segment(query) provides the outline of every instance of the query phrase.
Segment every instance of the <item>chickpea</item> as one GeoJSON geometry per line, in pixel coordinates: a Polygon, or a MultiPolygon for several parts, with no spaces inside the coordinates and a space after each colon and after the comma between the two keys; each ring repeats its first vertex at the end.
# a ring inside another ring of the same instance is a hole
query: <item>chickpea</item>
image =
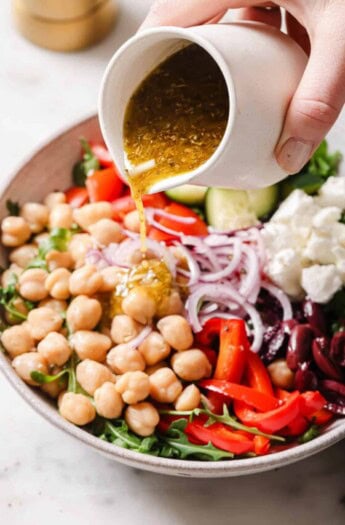
{"type": "Polygon", "coordinates": [[[175,402],[175,409],[179,411],[186,411],[193,410],[199,406],[201,398],[201,395],[199,390],[194,384],[190,384],[184,389],[175,402]]]}
{"type": "Polygon", "coordinates": [[[45,288],[53,298],[61,300],[68,299],[70,295],[69,285],[71,273],[65,268],[57,268],[48,275],[45,282],[45,288]]]}
{"type": "Polygon", "coordinates": [[[50,365],[56,365],[61,366],[65,364],[71,356],[72,350],[66,338],[61,334],[57,332],[51,332],[46,335],[46,337],[40,341],[37,347],[37,350],[50,365]]]}
{"type": "Polygon", "coordinates": [[[138,350],[132,348],[127,344],[121,344],[114,347],[108,352],[107,356],[106,361],[108,365],[115,373],[120,374],[131,371],[143,371],[145,368],[145,362],[142,356],[138,350]]]}
{"type": "Polygon", "coordinates": [[[83,426],[93,421],[96,416],[96,412],[94,406],[89,398],[82,394],[78,394],[71,392],[67,392],[62,395],[59,406],[59,411],[62,417],[74,424],[79,426],[83,426]]]}
{"type": "Polygon", "coordinates": [[[89,359],[87,359],[82,361],[77,365],[76,370],[76,374],[77,380],[81,386],[88,394],[93,395],[96,390],[105,382],[115,382],[115,378],[111,371],[104,365],[89,359]]]}
{"type": "Polygon", "coordinates": [[[69,204],[56,204],[51,210],[49,216],[49,224],[50,228],[63,228],[70,229],[73,223],[73,210],[69,204]]]}
{"type": "Polygon", "coordinates": [[[157,313],[157,317],[161,318],[162,317],[179,314],[183,313],[184,306],[179,293],[177,290],[173,290],[169,296],[163,298],[159,305],[157,313]]]}
{"type": "Polygon", "coordinates": [[[94,295],[100,288],[102,284],[102,277],[95,266],[91,265],[85,265],[80,268],[74,271],[71,276],[69,280],[69,287],[71,295],[94,295]]]}
{"type": "Polygon", "coordinates": [[[1,336],[1,341],[5,349],[12,359],[17,356],[26,353],[30,352],[35,350],[34,341],[31,335],[30,331],[27,326],[23,325],[18,325],[5,329],[1,336]]]}
{"type": "Polygon", "coordinates": [[[20,215],[24,218],[29,225],[30,229],[32,233],[39,233],[47,226],[49,217],[49,211],[48,207],[43,204],[32,202],[28,202],[23,205],[21,209],[20,215]]]}
{"type": "Polygon", "coordinates": [[[174,372],[182,379],[186,381],[196,381],[209,376],[211,372],[211,366],[209,361],[205,354],[200,349],[193,349],[178,353],[177,353],[172,357],[171,362],[174,372]]]}
{"type": "Polygon", "coordinates": [[[154,365],[161,361],[170,355],[171,349],[169,344],[164,340],[162,336],[159,332],[153,331],[146,338],[139,346],[139,350],[144,357],[145,361],[148,365],[154,365]]]}
{"type": "Polygon", "coordinates": [[[134,404],[147,398],[150,392],[150,383],[148,375],[141,371],[135,371],[131,372],[127,372],[117,379],[115,387],[118,393],[122,395],[123,401],[128,404],[134,404]]]}
{"type": "Polygon", "coordinates": [[[92,299],[84,295],[81,295],[72,300],[72,301],[68,307],[66,317],[69,328],[73,332],[80,330],[92,330],[97,325],[101,318],[102,310],[100,302],[95,299],[92,299]]]}
{"type": "Polygon", "coordinates": [[[156,311],[156,303],[154,299],[147,290],[143,288],[138,287],[130,290],[127,296],[123,299],[122,304],[122,309],[125,314],[131,317],[136,321],[143,324],[147,324],[151,322],[154,315],[156,311]]]}
{"type": "Polygon", "coordinates": [[[132,231],[138,233],[140,232],[140,222],[139,213],[137,210],[133,210],[125,215],[124,220],[124,226],[127,230],[132,231]]]}
{"type": "Polygon", "coordinates": [[[2,244],[9,247],[15,247],[19,246],[23,244],[29,239],[31,235],[31,231],[29,225],[23,217],[9,216],[4,218],[1,224],[2,236],[2,244]]]}
{"type": "Polygon", "coordinates": [[[74,262],[75,267],[79,267],[83,265],[85,260],[86,253],[94,246],[94,242],[92,238],[89,234],[75,234],[72,238],[69,244],[69,252],[74,262]]]}
{"type": "Polygon", "coordinates": [[[45,282],[48,274],[44,269],[29,269],[22,273],[19,278],[19,291],[22,297],[29,300],[34,302],[42,300],[48,296],[48,292],[45,287],[45,282]]]}
{"type": "Polygon", "coordinates": [[[48,298],[41,301],[40,302],[38,306],[40,307],[44,307],[49,308],[56,312],[61,314],[65,312],[67,309],[67,302],[62,300],[48,298]]]}
{"type": "Polygon", "coordinates": [[[110,348],[112,344],[111,339],[105,335],[98,332],[89,331],[85,330],[81,330],[74,333],[71,337],[71,342],[74,348],[78,355],[81,360],[88,359],[101,362],[105,361],[107,352],[110,348]]]}
{"type": "Polygon", "coordinates": [[[273,385],[279,388],[290,390],[294,388],[294,381],[295,375],[293,371],[288,367],[285,359],[281,358],[276,360],[269,365],[268,365],[267,369],[272,381],[273,385]]]}
{"type": "Polygon", "coordinates": [[[156,365],[149,366],[145,369],[145,373],[150,376],[151,375],[156,372],[156,371],[169,366],[167,362],[165,361],[161,361],[161,362],[156,364],[156,365]]]}
{"type": "Polygon", "coordinates": [[[124,405],[121,395],[117,392],[116,387],[113,383],[109,382],[105,382],[95,391],[94,396],[95,405],[97,413],[102,417],[109,419],[114,419],[120,417],[123,409],[124,405]]]}
{"type": "Polygon", "coordinates": [[[122,269],[115,266],[111,266],[99,270],[102,277],[102,284],[99,290],[101,292],[105,292],[114,291],[117,285],[121,283],[126,275],[126,270],[122,269]]]}
{"type": "Polygon", "coordinates": [[[50,193],[46,196],[44,200],[44,204],[50,209],[51,209],[58,204],[62,204],[66,203],[66,197],[64,193],[55,191],[50,193]]]}
{"type": "MultiPolygon", "coordinates": [[[[58,379],[53,381],[52,382],[41,385],[41,390],[50,396],[51,398],[56,399],[65,387],[64,383],[61,380],[61,378],[58,379]]],[[[54,371],[54,373],[58,373],[56,372],[54,371]]]]}
{"type": "Polygon", "coordinates": [[[1,283],[3,287],[7,287],[13,281],[15,277],[19,277],[22,274],[23,270],[21,267],[14,263],[12,263],[9,268],[2,273],[1,279],[1,283]]]}
{"type": "Polygon", "coordinates": [[[159,320],[157,327],[160,332],[165,340],[171,345],[171,347],[178,351],[182,351],[186,350],[192,346],[193,340],[193,334],[190,326],[185,318],[179,315],[169,315],[159,320]]]}
{"type": "Polygon", "coordinates": [[[57,250],[51,250],[46,256],[46,260],[48,267],[49,271],[52,271],[58,268],[66,268],[68,269],[74,267],[74,262],[72,257],[70,253],[66,251],[65,252],[61,252],[57,250]]]}
{"type": "Polygon", "coordinates": [[[132,339],[137,336],[142,328],[142,326],[133,319],[127,315],[117,315],[112,319],[111,330],[111,337],[113,341],[117,344],[127,343],[132,339]]]}
{"type": "MultiPolygon", "coordinates": [[[[13,299],[11,304],[12,308],[24,316],[27,317],[29,310],[23,299],[19,297],[17,297],[13,299]]],[[[18,315],[5,311],[5,317],[7,322],[12,325],[22,324],[23,323],[23,319],[18,317],[18,315]]]]}
{"type": "Polygon", "coordinates": [[[88,229],[89,232],[99,245],[106,246],[112,243],[118,243],[122,240],[123,236],[121,229],[118,223],[108,218],[104,218],[92,224],[88,229]]]}
{"type": "Polygon", "coordinates": [[[35,381],[31,379],[31,372],[35,371],[39,371],[46,374],[48,373],[48,369],[47,364],[45,360],[41,355],[36,352],[31,352],[27,353],[24,353],[15,357],[12,362],[12,365],[18,375],[22,379],[28,384],[35,386],[39,385],[35,381]]]}
{"type": "Polygon", "coordinates": [[[25,244],[17,248],[12,251],[9,256],[9,260],[17,265],[22,268],[24,268],[37,256],[38,252],[37,246],[34,244],[25,244]]]}
{"type": "Polygon", "coordinates": [[[49,238],[49,234],[48,232],[44,232],[34,236],[33,242],[38,246],[39,246],[43,243],[47,241],[49,238]]]}
{"type": "Polygon", "coordinates": [[[74,210],[74,220],[82,229],[86,230],[92,225],[96,223],[102,219],[111,219],[112,215],[112,208],[110,202],[97,202],[95,203],[87,204],[80,208],[74,210]]]}
{"type": "Polygon", "coordinates": [[[62,326],[63,322],[61,315],[50,308],[44,307],[40,307],[30,311],[27,319],[29,327],[32,337],[36,340],[41,340],[45,338],[50,332],[59,331],[62,326]]]}
{"type": "Polygon", "coordinates": [[[151,435],[154,431],[159,422],[159,414],[157,410],[151,403],[147,402],[143,402],[128,406],[125,413],[125,420],[130,430],[143,437],[151,435]]]}
{"type": "Polygon", "coordinates": [[[183,388],[181,383],[176,376],[174,372],[170,368],[166,367],[158,370],[149,376],[150,386],[150,394],[153,399],[159,402],[164,403],[173,403],[178,397],[181,393],[183,388]]]}

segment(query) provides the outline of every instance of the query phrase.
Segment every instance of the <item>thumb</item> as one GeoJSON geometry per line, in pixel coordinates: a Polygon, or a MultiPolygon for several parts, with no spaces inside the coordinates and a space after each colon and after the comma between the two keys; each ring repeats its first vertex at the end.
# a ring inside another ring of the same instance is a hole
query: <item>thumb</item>
{"type": "Polygon", "coordinates": [[[338,21],[333,19],[328,21],[325,17],[322,22],[318,24],[317,32],[312,39],[312,48],[309,61],[300,84],[291,102],[286,116],[285,123],[276,151],[277,161],[288,174],[299,172],[308,161],[312,154],[336,120],[345,102],[345,42],[343,29],[345,10],[338,14],[338,21]]]}

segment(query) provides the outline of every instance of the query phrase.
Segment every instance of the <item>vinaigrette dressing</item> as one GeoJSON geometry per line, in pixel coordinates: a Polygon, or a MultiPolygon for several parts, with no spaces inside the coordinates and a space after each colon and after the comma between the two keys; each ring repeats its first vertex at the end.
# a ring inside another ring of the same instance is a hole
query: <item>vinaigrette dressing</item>
{"type": "Polygon", "coordinates": [[[139,213],[141,228],[142,251],[146,251],[146,227],[142,197],[157,182],[195,169],[205,162],[216,150],[225,132],[229,111],[229,99],[225,80],[217,64],[205,50],[196,44],[191,44],[172,55],[150,73],[133,94],[127,107],[124,122],[124,148],[128,163],[134,168],[127,173],[133,197],[139,213]]]}

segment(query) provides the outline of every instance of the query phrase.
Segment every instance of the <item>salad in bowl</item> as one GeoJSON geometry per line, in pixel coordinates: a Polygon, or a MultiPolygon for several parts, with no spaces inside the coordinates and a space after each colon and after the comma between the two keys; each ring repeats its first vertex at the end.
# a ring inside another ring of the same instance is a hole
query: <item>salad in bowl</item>
{"type": "Polygon", "coordinates": [[[312,440],[345,415],[345,178],[338,174],[339,154],[330,152],[324,142],[302,172],[273,187],[250,192],[188,186],[144,197],[148,252],[142,254],[139,233],[139,218],[133,200],[102,142],[82,139],[81,159],[71,169],[70,185],[47,192],[42,200],[19,198],[8,189],[7,214],[1,222],[2,242],[9,259],[2,273],[0,294],[2,358],[29,387],[50,399],[63,419],[114,447],[172,461],[216,462],[251,461],[254,457],[278,454],[312,440]]]}

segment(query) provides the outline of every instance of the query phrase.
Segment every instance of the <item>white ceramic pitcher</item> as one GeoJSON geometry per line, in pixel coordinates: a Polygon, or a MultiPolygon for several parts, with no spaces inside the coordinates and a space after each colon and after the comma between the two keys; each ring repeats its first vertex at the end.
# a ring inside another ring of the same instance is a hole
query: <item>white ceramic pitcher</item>
{"type": "Polygon", "coordinates": [[[125,163],[123,147],[123,124],[126,107],[131,95],[150,72],[170,55],[189,43],[196,43],[205,49],[215,60],[224,76],[229,94],[230,106],[227,127],[219,146],[211,157],[196,169],[158,182],[151,189],[152,193],[188,183],[245,189],[262,187],[276,183],[287,175],[279,166],[274,155],[274,149],[280,135],[288,104],[299,83],[308,59],[302,49],[288,36],[269,26],[252,22],[241,22],[228,24],[206,25],[189,28],[162,27],[147,30],[137,34],[125,43],[113,56],[106,70],[101,88],[99,104],[100,125],[107,145],[121,173],[125,178],[125,163]]]}

